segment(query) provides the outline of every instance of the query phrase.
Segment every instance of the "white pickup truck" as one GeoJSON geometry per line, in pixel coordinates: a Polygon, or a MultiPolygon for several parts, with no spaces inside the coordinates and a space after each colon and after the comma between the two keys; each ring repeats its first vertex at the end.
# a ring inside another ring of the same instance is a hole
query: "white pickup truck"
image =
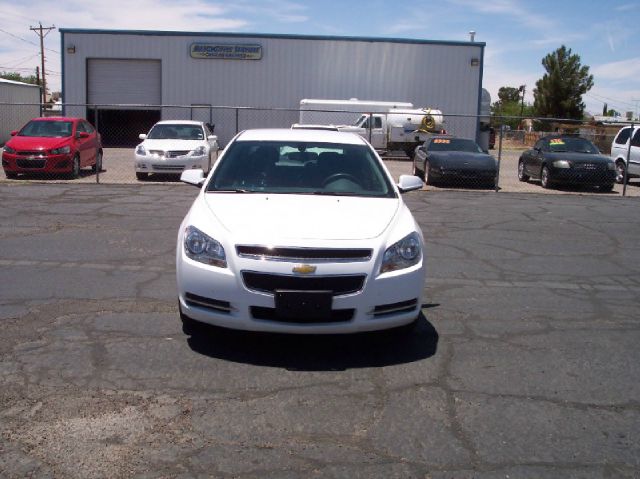
{"type": "Polygon", "coordinates": [[[368,140],[375,149],[389,151],[402,150],[411,158],[416,147],[421,144],[434,133],[439,133],[443,132],[442,114],[439,110],[423,109],[399,111],[395,110],[385,113],[362,114],[353,125],[337,127],[339,131],[355,132],[368,140]]]}
{"type": "Polygon", "coordinates": [[[367,139],[375,149],[389,151],[402,150],[411,158],[416,147],[421,144],[433,133],[444,133],[444,124],[442,111],[428,108],[415,109],[412,103],[392,102],[361,101],[356,99],[346,100],[301,100],[300,123],[295,126],[299,128],[307,124],[330,124],[340,131],[345,131],[357,133],[367,139]]]}

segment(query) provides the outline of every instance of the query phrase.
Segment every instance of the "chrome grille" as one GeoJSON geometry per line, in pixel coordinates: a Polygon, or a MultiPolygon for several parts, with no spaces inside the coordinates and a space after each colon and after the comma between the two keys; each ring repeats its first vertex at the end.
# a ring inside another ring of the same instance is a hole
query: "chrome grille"
{"type": "Polygon", "coordinates": [[[189,150],[184,151],[180,150],[176,150],[174,151],[167,151],[166,153],[166,157],[169,158],[174,158],[188,155],[189,154],[189,150]]]}
{"type": "Polygon", "coordinates": [[[245,245],[237,245],[236,249],[238,256],[245,258],[263,260],[290,261],[311,261],[334,262],[343,262],[347,261],[352,262],[369,261],[372,256],[372,250],[363,248],[359,249],[317,248],[270,247],[245,245]]]}
{"type": "Polygon", "coordinates": [[[245,286],[250,290],[274,294],[276,290],[307,291],[331,291],[334,296],[355,293],[362,289],[366,278],[365,274],[355,275],[317,276],[299,276],[243,271],[242,276],[245,286]]]}

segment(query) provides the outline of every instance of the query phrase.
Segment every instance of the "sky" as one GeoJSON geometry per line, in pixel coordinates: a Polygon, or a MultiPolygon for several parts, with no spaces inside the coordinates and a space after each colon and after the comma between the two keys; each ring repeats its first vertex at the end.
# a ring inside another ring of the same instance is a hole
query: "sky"
{"type": "Polygon", "coordinates": [[[60,90],[61,77],[59,28],[105,29],[319,35],[454,41],[469,41],[469,31],[475,31],[475,41],[486,43],[483,84],[495,102],[499,87],[525,85],[525,102],[532,103],[535,83],[546,73],[540,61],[563,44],[580,56],[582,64],[589,66],[595,85],[583,98],[588,112],[601,115],[604,104],[620,113],[631,111],[640,114],[640,0],[541,0],[533,1],[511,0],[402,0],[237,0],[229,1],[207,0],[24,0],[20,2],[0,0],[0,70],[31,75],[40,63],[39,37],[30,27],[56,27],[44,39],[47,81],[50,91],[60,90]]]}

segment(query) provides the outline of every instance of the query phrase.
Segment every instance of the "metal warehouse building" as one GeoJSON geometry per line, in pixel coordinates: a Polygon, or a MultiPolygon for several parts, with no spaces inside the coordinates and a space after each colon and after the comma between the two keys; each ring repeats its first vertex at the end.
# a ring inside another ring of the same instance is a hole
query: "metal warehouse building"
{"type": "Polygon", "coordinates": [[[4,145],[10,137],[10,132],[19,129],[31,119],[40,116],[40,99],[41,93],[40,86],[0,78],[0,145],[4,145]]]}
{"type": "Polygon", "coordinates": [[[210,33],[66,29],[61,29],[63,82],[62,91],[66,114],[84,116],[98,124],[106,144],[133,142],[155,122],[161,119],[196,119],[213,123],[224,145],[239,128],[288,126],[299,119],[298,112],[269,109],[298,109],[302,98],[349,99],[410,102],[417,107],[437,108],[447,115],[446,126],[451,133],[472,138],[478,137],[478,116],[481,104],[484,43],[371,38],[210,33]],[[221,106],[259,108],[264,110],[226,109],[221,106]]]}

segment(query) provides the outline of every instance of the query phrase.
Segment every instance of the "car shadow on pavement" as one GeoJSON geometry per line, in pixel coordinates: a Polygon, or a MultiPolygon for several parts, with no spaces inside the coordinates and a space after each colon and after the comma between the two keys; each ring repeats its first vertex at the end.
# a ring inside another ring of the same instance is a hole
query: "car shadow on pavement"
{"type": "Polygon", "coordinates": [[[261,366],[277,367],[295,371],[340,371],[356,368],[377,367],[408,363],[430,358],[436,354],[439,335],[434,327],[422,313],[414,327],[363,333],[339,335],[301,335],[262,333],[230,330],[206,325],[198,326],[195,330],[187,332],[190,336],[187,341],[193,351],[203,355],[224,360],[261,366]]]}

